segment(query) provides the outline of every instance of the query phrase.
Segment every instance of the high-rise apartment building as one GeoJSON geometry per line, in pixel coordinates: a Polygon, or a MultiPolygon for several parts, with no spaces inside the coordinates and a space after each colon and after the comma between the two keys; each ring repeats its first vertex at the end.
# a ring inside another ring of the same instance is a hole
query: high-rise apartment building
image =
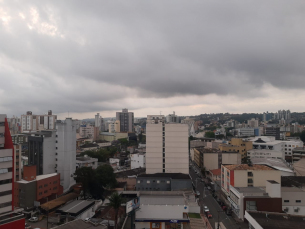
{"type": "Polygon", "coordinates": [[[116,121],[117,119],[120,123],[120,132],[134,132],[134,113],[132,112],[128,112],[128,109],[124,108],[126,109],[122,109],[122,112],[116,112],[116,121]]]}
{"type": "Polygon", "coordinates": [[[0,214],[5,212],[12,211],[13,204],[12,206],[13,197],[12,193],[14,180],[14,150],[12,141],[8,126],[6,115],[1,114],[0,117],[0,214]]]}
{"type": "Polygon", "coordinates": [[[254,128],[258,127],[259,125],[259,120],[257,119],[252,118],[252,119],[247,121],[248,126],[254,128]]]}
{"type": "Polygon", "coordinates": [[[176,115],[174,110],[173,114],[170,114],[166,116],[166,122],[169,123],[180,123],[180,119],[179,116],[176,115]]]}
{"type": "Polygon", "coordinates": [[[35,133],[31,134],[28,138],[28,156],[29,154],[28,163],[30,165],[36,165],[37,173],[35,174],[40,175],[54,173],[60,173],[60,183],[63,187],[64,190],[68,189],[71,185],[75,183],[73,177],[76,167],[76,126],[71,118],[68,118],[64,121],[58,120],[56,124],[56,130],[50,131],[42,131],[35,133]]]}
{"type": "Polygon", "coordinates": [[[188,143],[188,124],[169,123],[165,123],[165,117],[162,115],[147,115],[146,136],[146,174],[163,173],[178,173],[189,174],[189,166],[188,143]]]}
{"type": "Polygon", "coordinates": [[[51,109],[50,111],[49,109],[48,114],[42,115],[33,115],[31,111],[29,111],[25,114],[27,115],[21,115],[21,132],[35,132],[41,130],[51,130],[55,129],[55,124],[57,119],[57,115],[53,115],[51,109]]]}
{"type": "Polygon", "coordinates": [[[7,229],[11,228],[18,229],[24,229],[25,223],[24,215],[20,213],[14,212],[14,156],[15,158],[14,148],[6,115],[0,113],[0,228],[7,229]]]}

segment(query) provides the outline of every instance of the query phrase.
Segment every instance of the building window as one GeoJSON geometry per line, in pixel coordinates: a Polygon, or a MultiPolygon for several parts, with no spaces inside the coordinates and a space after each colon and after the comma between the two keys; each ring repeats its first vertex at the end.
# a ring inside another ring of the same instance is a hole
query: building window
{"type": "Polygon", "coordinates": [[[256,201],[246,201],[246,210],[257,210],[256,203],[256,201]]]}
{"type": "Polygon", "coordinates": [[[296,203],[301,203],[301,200],[296,200],[296,203]]]}
{"type": "Polygon", "coordinates": [[[251,177],[253,177],[253,173],[252,172],[248,172],[248,176],[251,177]]]}
{"type": "Polygon", "coordinates": [[[289,203],[289,200],[284,200],[285,203],[289,203]]]}

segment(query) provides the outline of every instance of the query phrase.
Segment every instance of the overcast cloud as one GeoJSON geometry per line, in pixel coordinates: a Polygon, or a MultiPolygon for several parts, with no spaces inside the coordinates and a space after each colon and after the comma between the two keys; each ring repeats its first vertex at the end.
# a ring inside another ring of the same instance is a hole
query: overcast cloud
{"type": "Polygon", "coordinates": [[[37,114],[52,110],[61,117],[65,117],[68,111],[76,118],[93,117],[94,113],[99,112],[104,116],[114,116],[115,112],[125,107],[135,112],[135,116],[144,116],[161,111],[166,114],[175,110],[178,115],[186,115],[216,112],[252,112],[275,111],[279,109],[290,109],[294,111],[304,111],[302,104],[304,96],[305,74],[305,0],[244,1],[181,1],[177,0],[143,1],[108,1],[96,0],[34,1],[0,0],[0,112],[18,116],[30,110],[37,114]]]}

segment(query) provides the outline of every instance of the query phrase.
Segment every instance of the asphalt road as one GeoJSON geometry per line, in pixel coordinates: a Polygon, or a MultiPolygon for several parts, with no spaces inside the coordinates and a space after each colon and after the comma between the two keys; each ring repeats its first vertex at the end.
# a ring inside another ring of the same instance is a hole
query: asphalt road
{"type": "MultiPolygon", "coordinates": [[[[205,206],[206,205],[209,209],[213,217],[209,220],[211,225],[214,226],[216,221],[217,223],[218,221],[218,212],[219,214],[219,218],[220,222],[222,222],[227,229],[239,229],[240,227],[231,216],[227,216],[222,210],[220,206],[217,202],[213,197],[211,192],[205,187],[205,183],[201,181],[202,178],[194,172],[193,166],[191,166],[190,175],[191,177],[196,190],[200,192],[200,205],[202,213],[203,211],[203,206],[205,206]]],[[[195,170],[199,171],[199,169],[195,167],[195,170]]]]}

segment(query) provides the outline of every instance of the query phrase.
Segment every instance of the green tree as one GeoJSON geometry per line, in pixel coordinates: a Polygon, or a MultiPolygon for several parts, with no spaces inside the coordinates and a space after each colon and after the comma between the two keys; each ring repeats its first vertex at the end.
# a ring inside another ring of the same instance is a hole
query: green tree
{"type": "Polygon", "coordinates": [[[299,134],[300,139],[304,142],[302,143],[305,143],[305,131],[302,131],[300,135],[299,134]]]}
{"type": "Polygon", "coordinates": [[[100,186],[101,186],[105,188],[109,188],[110,189],[115,187],[117,183],[115,175],[113,169],[110,165],[106,164],[100,166],[95,170],[96,176],[96,181],[99,187],[100,186]]]}
{"type": "Polygon", "coordinates": [[[205,132],[205,137],[208,138],[215,138],[215,133],[211,131],[207,131],[209,132],[205,132]]]}
{"type": "Polygon", "coordinates": [[[91,187],[93,182],[94,182],[95,173],[93,169],[90,167],[83,167],[78,169],[77,169],[74,174],[74,178],[77,183],[81,183],[82,184],[83,192],[83,197],[85,198],[87,193],[90,193],[90,187],[91,187]]]}
{"type": "Polygon", "coordinates": [[[113,207],[111,208],[114,208],[115,212],[115,227],[113,228],[117,229],[117,222],[119,209],[122,205],[124,201],[122,197],[116,192],[115,192],[108,198],[110,202],[106,205],[113,207]]]}
{"type": "Polygon", "coordinates": [[[247,165],[252,166],[252,162],[250,157],[248,156],[244,157],[243,157],[241,161],[242,164],[249,164],[247,165]]]}

